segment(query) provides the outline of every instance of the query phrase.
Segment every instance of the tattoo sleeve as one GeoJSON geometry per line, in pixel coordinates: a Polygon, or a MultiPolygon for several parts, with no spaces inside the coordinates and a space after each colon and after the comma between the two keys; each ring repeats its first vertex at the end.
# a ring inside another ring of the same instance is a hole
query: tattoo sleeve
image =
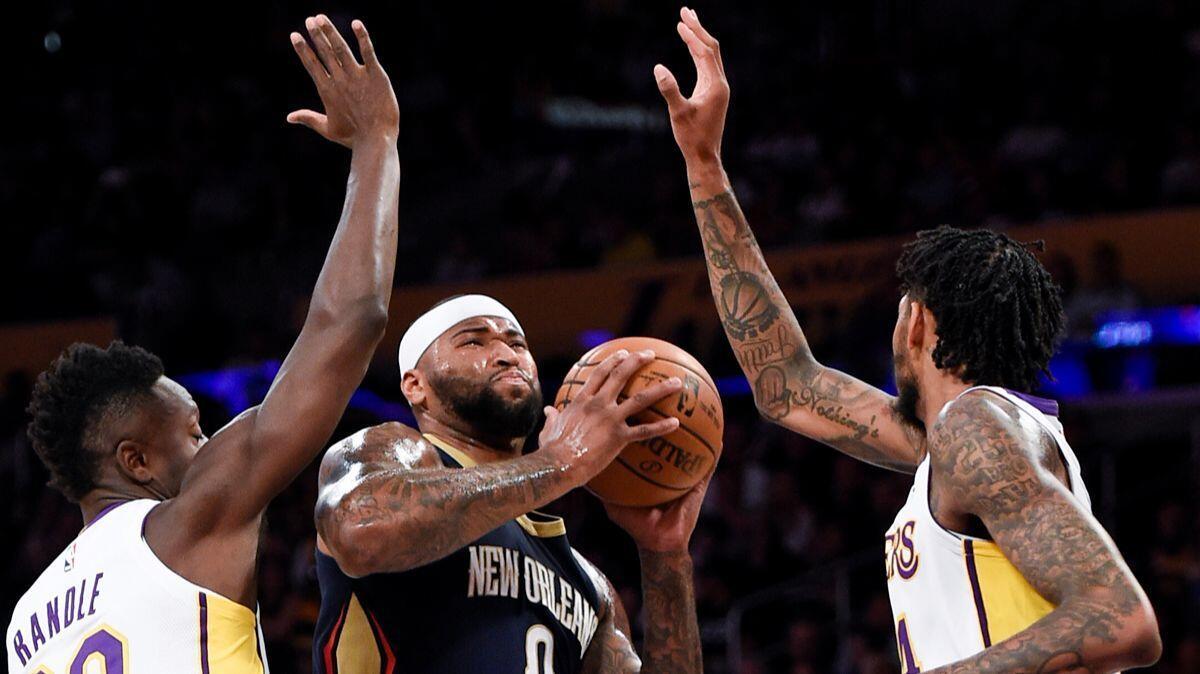
{"type": "Polygon", "coordinates": [[[614,588],[595,567],[585,563],[594,581],[603,592],[607,609],[600,630],[586,655],[583,670],[586,674],[700,674],[703,670],[702,652],[694,597],[692,560],[687,552],[657,552],[640,550],[645,630],[643,642],[644,662],[634,651],[630,637],[630,626],[626,613],[614,588]]]}
{"type": "Polygon", "coordinates": [[[817,363],[797,319],[770,270],[722,170],[688,170],[694,210],[704,250],[712,294],[722,326],[745,375],[751,383],[758,408],[767,419],[825,443],[853,457],[885,468],[912,473],[924,454],[924,433],[903,423],[893,409],[894,397],[853,377],[817,363]]]}
{"type": "Polygon", "coordinates": [[[665,673],[678,674],[703,672],[703,664],[694,593],[692,559],[686,551],[670,552],[659,552],[640,550],[645,626],[643,651],[645,656],[644,672],[658,674],[665,673]]]}
{"type": "Polygon", "coordinates": [[[1025,630],[967,660],[934,671],[942,674],[973,672],[1038,673],[1061,672],[1075,674],[1106,672],[1148,664],[1157,658],[1158,638],[1153,612],[1140,587],[1105,531],[1046,467],[1041,439],[1027,437],[1030,431],[1021,427],[1013,411],[985,398],[989,394],[970,394],[955,402],[930,432],[931,480],[937,481],[930,500],[936,513],[946,505],[979,518],[1008,559],[1041,595],[1057,607],[1025,630]]]}
{"type": "Polygon", "coordinates": [[[330,450],[322,464],[316,519],[318,533],[346,572],[353,575],[406,570],[436,561],[503,523],[549,503],[577,485],[556,461],[539,451],[513,460],[460,469],[444,468],[435,452],[417,432],[399,424],[386,424],[357,433],[330,450]]]}

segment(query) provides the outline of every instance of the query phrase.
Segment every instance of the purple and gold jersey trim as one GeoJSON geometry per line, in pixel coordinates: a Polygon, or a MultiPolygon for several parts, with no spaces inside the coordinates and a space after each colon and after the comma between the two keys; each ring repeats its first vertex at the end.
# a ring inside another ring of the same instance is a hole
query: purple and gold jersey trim
{"type": "Polygon", "coordinates": [[[199,662],[201,674],[265,674],[266,669],[258,641],[257,616],[248,608],[212,592],[198,592],[197,603],[197,613],[199,624],[199,662]]]}
{"type": "Polygon", "coordinates": [[[208,618],[207,597],[202,591],[199,595],[199,618],[200,648],[200,662],[202,674],[210,674],[208,651],[208,618]]]}
{"type": "Polygon", "coordinates": [[[992,644],[988,624],[987,613],[980,584],[974,551],[974,541],[967,539],[964,543],[964,557],[968,576],[972,590],[980,631],[984,647],[988,649],[992,644]]]}
{"type": "Polygon", "coordinates": [[[1039,594],[1004,555],[997,545],[992,542],[968,539],[963,541],[963,555],[977,613],[984,647],[1000,642],[1023,630],[1053,610],[1055,606],[1039,594]]]}

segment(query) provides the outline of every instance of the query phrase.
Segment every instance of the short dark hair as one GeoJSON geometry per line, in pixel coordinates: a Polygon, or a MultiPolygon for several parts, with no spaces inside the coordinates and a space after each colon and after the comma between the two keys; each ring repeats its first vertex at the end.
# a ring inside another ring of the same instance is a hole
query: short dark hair
{"type": "Polygon", "coordinates": [[[918,233],[916,240],[905,245],[896,265],[902,291],[927,306],[937,321],[938,344],[931,356],[939,369],[958,370],[965,383],[995,385],[1027,392],[1037,389],[1040,375],[1050,376],[1048,365],[1062,338],[1065,324],[1060,290],[1030,249],[1044,250],[1043,241],[1023,244],[1002,233],[985,230],[962,230],[945,225],[918,233]]]}
{"type": "Polygon", "coordinates": [[[116,415],[126,414],[151,395],[154,384],[163,375],[163,365],[158,357],[141,348],[114,341],[105,350],[91,344],[77,343],[67,348],[37,379],[27,411],[32,416],[27,432],[33,448],[50,473],[50,485],[58,489],[71,501],[77,502],[95,487],[96,471],[102,456],[102,448],[98,446],[99,430],[116,415]]]}

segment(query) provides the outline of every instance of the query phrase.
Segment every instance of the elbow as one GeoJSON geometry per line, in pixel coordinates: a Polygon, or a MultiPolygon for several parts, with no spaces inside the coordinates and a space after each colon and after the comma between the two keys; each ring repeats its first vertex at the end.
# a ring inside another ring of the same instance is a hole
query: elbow
{"type": "Polygon", "coordinates": [[[1163,645],[1156,617],[1147,600],[1143,596],[1141,606],[1132,620],[1128,645],[1128,652],[1138,668],[1151,666],[1158,662],[1162,655],[1163,645]]]}
{"type": "Polygon", "coordinates": [[[336,525],[336,530],[323,539],[331,554],[344,574],[353,578],[359,578],[380,572],[395,570],[383,568],[383,549],[380,543],[380,537],[369,524],[356,524],[354,525],[336,525]]]}

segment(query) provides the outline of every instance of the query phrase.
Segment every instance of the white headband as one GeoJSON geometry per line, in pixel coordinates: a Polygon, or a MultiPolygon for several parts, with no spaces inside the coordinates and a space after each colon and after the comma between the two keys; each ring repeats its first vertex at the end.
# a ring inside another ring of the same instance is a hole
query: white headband
{"type": "Polygon", "coordinates": [[[514,328],[523,334],[523,329],[511,311],[498,301],[486,295],[475,294],[457,297],[439,304],[416,319],[407,330],[401,339],[398,354],[399,367],[402,374],[416,367],[417,362],[430,345],[441,335],[456,324],[466,319],[484,316],[492,316],[506,319],[511,322],[514,328]]]}

